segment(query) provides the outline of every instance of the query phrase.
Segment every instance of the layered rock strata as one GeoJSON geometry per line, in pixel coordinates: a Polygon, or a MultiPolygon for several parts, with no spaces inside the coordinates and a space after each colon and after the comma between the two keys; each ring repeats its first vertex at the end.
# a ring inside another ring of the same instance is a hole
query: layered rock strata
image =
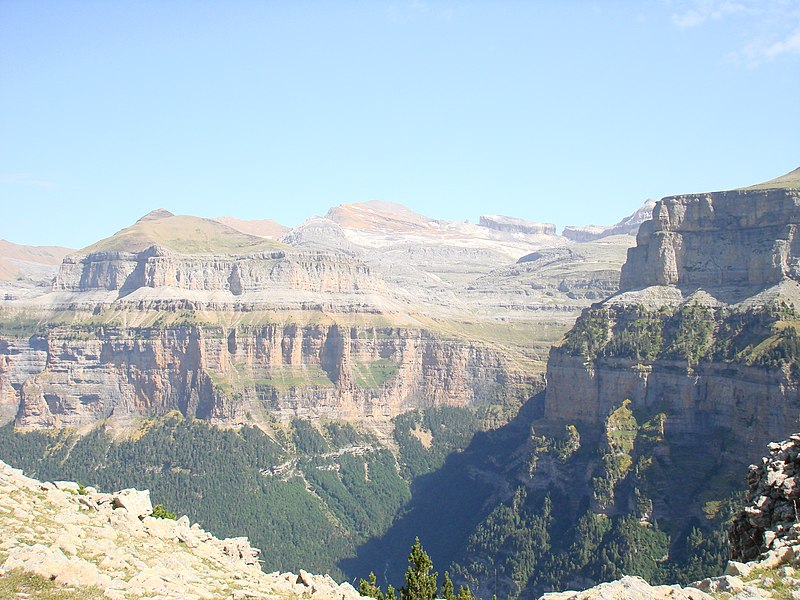
{"type": "Polygon", "coordinates": [[[584,312],[562,346],[552,349],[548,364],[546,414],[555,419],[598,423],[626,398],[632,400],[634,408],[645,413],[666,412],[666,431],[677,435],[708,434],[723,430],[736,439],[743,456],[754,457],[768,440],[784,437],[797,425],[800,403],[797,354],[793,338],[798,322],[800,240],[795,236],[800,220],[800,189],[765,189],[667,197],[655,204],[653,219],[640,227],[636,247],[629,250],[621,278],[622,292],[584,312]]]}
{"type": "Polygon", "coordinates": [[[317,417],[386,420],[411,408],[434,405],[466,406],[501,400],[515,394],[525,397],[532,378],[515,370],[500,353],[479,344],[437,337],[421,330],[285,324],[227,329],[198,327],[138,328],[100,328],[77,337],[71,328],[54,329],[44,335],[0,341],[0,408],[4,421],[14,418],[19,427],[78,427],[109,418],[162,415],[176,408],[186,415],[229,425],[267,421],[272,417],[317,417]]]}
{"type": "Polygon", "coordinates": [[[95,290],[118,291],[122,296],[140,288],[169,288],[200,291],[226,291],[235,296],[248,292],[268,291],[278,287],[321,293],[360,292],[380,290],[381,285],[365,264],[323,252],[287,252],[282,250],[242,255],[195,255],[177,254],[154,244],[141,252],[97,252],[84,255],[66,256],[54,283],[54,290],[85,292],[95,290]]]}
{"type": "Polygon", "coordinates": [[[669,197],[659,201],[653,211],[653,219],[642,225],[638,231],[636,247],[630,250],[621,275],[620,287],[622,291],[657,285],[673,285],[684,288],[714,288],[724,286],[764,288],[778,283],[785,278],[800,279],[800,237],[797,232],[800,221],[800,189],[779,189],[744,190],[669,197]]]}
{"type": "Polygon", "coordinates": [[[181,598],[187,600],[210,598],[307,598],[356,600],[360,597],[354,588],[346,583],[340,585],[327,576],[312,575],[301,570],[299,574],[262,571],[258,550],[251,547],[246,538],[218,539],[184,516],[176,520],[155,517],[148,493],[131,490],[107,494],[72,482],[39,482],[0,461],[0,529],[4,534],[0,549],[0,573],[13,581],[14,574],[23,571],[53,582],[58,590],[82,589],[89,595],[92,588],[99,588],[105,597],[113,599],[142,598],[181,598]]]}

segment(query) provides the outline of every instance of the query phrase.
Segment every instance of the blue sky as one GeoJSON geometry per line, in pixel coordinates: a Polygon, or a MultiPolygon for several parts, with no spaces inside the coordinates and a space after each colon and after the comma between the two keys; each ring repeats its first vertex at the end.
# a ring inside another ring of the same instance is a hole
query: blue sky
{"type": "Polygon", "coordinates": [[[19,243],[83,246],[123,228],[154,208],[209,217],[272,218],[290,226],[338,204],[376,199],[398,202],[435,218],[476,221],[480,213],[504,214],[563,225],[616,222],[650,197],[731,188],[766,180],[800,166],[798,108],[800,100],[800,1],[704,0],[517,2],[391,1],[337,2],[201,1],[117,2],[0,0],[0,237],[19,243]]]}

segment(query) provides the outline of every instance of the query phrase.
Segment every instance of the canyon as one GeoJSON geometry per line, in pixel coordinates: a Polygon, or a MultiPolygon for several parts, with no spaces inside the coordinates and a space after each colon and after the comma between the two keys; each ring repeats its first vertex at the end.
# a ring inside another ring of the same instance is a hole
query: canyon
{"type": "Polygon", "coordinates": [[[314,560],[314,568],[349,576],[380,572],[383,583],[399,583],[410,538],[421,534],[432,559],[481,596],[525,597],[568,588],[579,590],[632,573],[656,583],[688,583],[723,571],[726,557],[725,523],[736,512],[746,468],[771,440],[787,438],[800,424],[800,241],[800,174],[799,170],[770,182],[738,190],[665,197],[610,227],[574,227],[557,236],[551,225],[486,215],[476,224],[433,220],[382,201],[342,206],[285,231],[270,224],[250,226],[155,211],[120,233],[64,258],[49,287],[17,282],[0,307],[0,442],[6,455],[33,469],[67,468],[115,484],[128,456],[143,451],[146,472],[131,478],[160,488],[188,513],[199,499],[221,528],[230,524],[218,507],[227,490],[185,498],[187,484],[229,477],[210,448],[243,446],[235,477],[259,481],[246,498],[253,515],[274,506],[300,507],[321,538],[336,539],[336,553],[309,534],[311,527],[246,525],[283,560],[274,535],[287,529],[292,543],[307,552],[286,560],[314,560]],[[178,461],[184,439],[198,451],[178,461]]]}
{"type": "Polygon", "coordinates": [[[173,410],[223,426],[257,424],[267,429],[273,418],[338,418],[366,422],[385,432],[394,415],[424,406],[518,405],[542,387],[547,351],[588,303],[616,290],[624,254],[634,239],[628,232],[578,244],[555,234],[555,226],[496,216],[481,217],[478,225],[431,219],[389,202],[370,202],[337,207],[290,230],[270,221],[248,222],[227,218],[212,220],[155,210],[113,236],[64,257],[49,287],[6,283],[5,299],[0,304],[0,419],[23,429],[58,427],[88,428],[109,418],[124,427],[143,417],[164,415],[173,410]]]}

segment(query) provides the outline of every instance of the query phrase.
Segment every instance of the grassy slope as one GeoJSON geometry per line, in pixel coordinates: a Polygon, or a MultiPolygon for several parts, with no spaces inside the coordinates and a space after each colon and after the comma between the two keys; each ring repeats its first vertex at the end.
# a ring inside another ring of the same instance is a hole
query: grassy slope
{"type": "Polygon", "coordinates": [[[216,221],[186,215],[174,216],[159,218],[143,219],[119,232],[84,249],[82,253],[109,251],[139,252],[155,244],[176,252],[189,254],[208,253],[244,253],[266,251],[287,248],[284,244],[243,233],[216,221]]]}
{"type": "Polygon", "coordinates": [[[739,189],[748,190],[754,190],[780,188],[790,189],[795,188],[800,188],[800,167],[786,174],[763,183],[739,189]]]}

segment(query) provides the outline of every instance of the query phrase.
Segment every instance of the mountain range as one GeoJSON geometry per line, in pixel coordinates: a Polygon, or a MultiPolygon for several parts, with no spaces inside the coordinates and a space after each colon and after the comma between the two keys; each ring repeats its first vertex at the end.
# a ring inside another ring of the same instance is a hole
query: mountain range
{"type": "Polygon", "coordinates": [[[691,581],[721,573],[727,559],[726,523],[741,505],[742,475],[770,440],[783,439],[797,429],[800,412],[800,237],[800,170],[752,188],[663,198],[609,227],[571,227],[558,236],[553,225],[485,215],[477,225],[429,219],[398,205],[374,202],[340,206],[287,231],[273,223],[208,220],[156,210],[113,236],[64,257],[49,286],[24,278],[5,283],[0,323],[0,458],[41,477],[66,476],[108,487],[147,487],[223,536],[246,532],[280,569],[304,567],[352,578],[374,571],[380,584],[399,583],[410,543],[419,535],[436,564],[483,597],[518,598],[566,588],[579,589],[634,573],[654,583],[691,581]]]}

